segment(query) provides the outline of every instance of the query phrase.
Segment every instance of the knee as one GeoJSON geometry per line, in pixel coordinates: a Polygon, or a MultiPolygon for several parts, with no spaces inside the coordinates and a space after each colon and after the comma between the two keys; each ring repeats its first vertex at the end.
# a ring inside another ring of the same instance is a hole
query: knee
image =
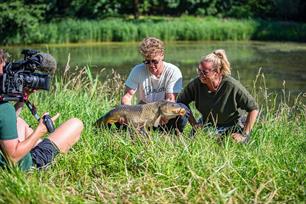
{"type": "Polygon", "coordinates": [[[71,128],[72,126],[76,131],[81,132],[82,132],[83,128],[84,130],[84,125],[82,121],[80,119],[76,118],[72,118],[67,121],[67,122],[71,128]]]}

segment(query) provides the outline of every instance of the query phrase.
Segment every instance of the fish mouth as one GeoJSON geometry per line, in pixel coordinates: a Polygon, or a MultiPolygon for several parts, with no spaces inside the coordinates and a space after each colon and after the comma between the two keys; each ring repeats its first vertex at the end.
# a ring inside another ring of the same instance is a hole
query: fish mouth
{"type": "Polygon", "coordinates": [[[179,114],[177,115],[184,116],[186,114],[186,110],[184,108],[180,108],[177,113],[179,114]]]}

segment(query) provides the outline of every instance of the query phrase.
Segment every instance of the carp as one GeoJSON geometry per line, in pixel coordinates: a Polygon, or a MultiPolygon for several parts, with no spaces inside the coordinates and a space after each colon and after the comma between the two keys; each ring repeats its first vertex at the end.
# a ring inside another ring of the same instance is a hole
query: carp
{"type": "Polygon", "coordinates": [[[161,117],[168,119],[168,120],[174,118],[178,116],[183,116],[186,114],[186,110],[179,104],[174,102],[164,101],[154,102],[145,104],[131,105],[121,105],[113,109],[104,115],[95,122],[95,127],[100,127],[119,122],[122,117],[126,124],[135,128],[139,130],[143,128],[154,127],[152,126],[158,127],[161,117]]]}

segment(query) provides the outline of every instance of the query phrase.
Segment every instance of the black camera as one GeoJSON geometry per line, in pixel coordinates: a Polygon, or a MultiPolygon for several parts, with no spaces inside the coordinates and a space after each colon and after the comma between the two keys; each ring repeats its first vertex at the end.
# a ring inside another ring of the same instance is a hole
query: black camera
{"type": "Polygon", "coordinates": [[[0,79],[0,91],[2,100],[7,101],[15,100],[16,101],[22,101],[25,88],[32,89],[36,89],[49,90],[50,86],[51,76],[47,73],[37,73],[40,72],[54,72],[56,68],[56,62],[54,58],[49,54],[41,53],[35,50],[25,49],[20,53],[24,55],[24,59],[14,62],[8,62],[4,68],[4,72],[0,79]]]}
{"type": "MultiPolygon", "coordinates": [[[[40,89],[45,90],[49,90],[50,88],[51,76],[48,74],[54,73],[56,69],[56,61],[50,54],[42,53],[38,51],[29,49],[25,49],[20,53],[24,55],[24,59],[14,62],[10,62],[6,64],[3,70],[3,75],[0,76],[0,101],[16,101],[25,102],[31,112],[37,120],[41,120],[37,113],[35,106],[31,104],[25,91],[27,89],[36,90],[40,89]]],[[[49,115],[45,115],[43,118],[43,121],[47,128],[50,133],[55,130],[53,123],[49,115]]]]}

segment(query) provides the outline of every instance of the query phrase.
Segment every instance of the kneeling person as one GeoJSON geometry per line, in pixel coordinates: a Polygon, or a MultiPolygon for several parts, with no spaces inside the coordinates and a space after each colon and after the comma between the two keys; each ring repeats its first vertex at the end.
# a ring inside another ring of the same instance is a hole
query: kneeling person
{"type": "MultiPolygon", "coordinates": [[[[164,61],[164,45],[162,41],[156,38],[152,37],[148,37],[143,40],[140,45],[139,50],[144,59],[143,63],[137,65],[133,68],[128,77],[125,83],[126,89],[121,101],[122,105],[131,105],[133,96],[136,92],[138,96],[138,103],[148,103],[160,101],[165,100],[172,102],[176,101],[177,94],[182,90],[182,75],[180,69],[174,65],[164,61]]],[[[161,119],[161,128],[167,130],[177,128],[182,132],[182,128],[177,124],[181,124],[180,118],[175,118],[168,121],[164,118],[161,119]]],[[[124,121],[120,122],[124,124],[124,121]]]]}

